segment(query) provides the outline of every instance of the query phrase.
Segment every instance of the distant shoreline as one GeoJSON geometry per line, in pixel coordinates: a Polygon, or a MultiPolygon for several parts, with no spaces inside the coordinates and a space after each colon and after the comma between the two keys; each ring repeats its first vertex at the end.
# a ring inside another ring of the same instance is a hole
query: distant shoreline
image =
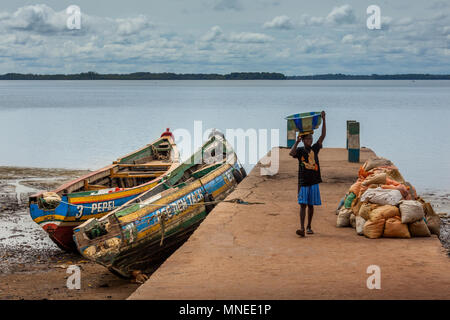
{"type": "Polygon", "coordinates": [[[312,75],[287,76],[281,73],[259,72],[237,72],[226,74],[188,74],[166,73],[159,73],[141,72],[125,74],[101,74],[94,72],[87,72],[76,74],[54,74],[50,75],[32,74],[8,73],[0,76],[0,80],[450,80],[450,74],[402,74],[380,75],[376,74],[368,75],[326,74],[312,75]]]}

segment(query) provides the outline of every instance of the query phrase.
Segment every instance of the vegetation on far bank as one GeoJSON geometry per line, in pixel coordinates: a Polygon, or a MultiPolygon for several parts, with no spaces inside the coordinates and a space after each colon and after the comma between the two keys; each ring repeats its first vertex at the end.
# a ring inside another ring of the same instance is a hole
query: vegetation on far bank
{"type": "Polygon", "coordinates": [[[102,74],[94,72],[86,72],[77,74],[53,74],[49,75],[33,74],[9,73],[0,76],[0,80],[450,80],[450,75],[446,74],[403,74],[381,75],[376,74],[368,75],[328,74],[288,76],[281,73],[269,72],[235,72],[227,74],[203,74],[205,73],[193,74],[163,73],[140,72],[125,74],[102,74]]]}

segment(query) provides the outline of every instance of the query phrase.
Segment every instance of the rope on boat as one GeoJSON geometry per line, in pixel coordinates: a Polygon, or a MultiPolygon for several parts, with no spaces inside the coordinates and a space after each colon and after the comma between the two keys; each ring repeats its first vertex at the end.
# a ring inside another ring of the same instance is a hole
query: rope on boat
{"type": "Polygon", "coordinates": [[[163,246],[163,244],[165,233],[165,225],[164,221],[166,217],[165,213],[164,215],[161,215],[159,219],[161,231],[161,235],[160,246],[163,246]]]}
{"type": "MultiPolygon", "coordinates": [[[[186,205],[189,206],[201,205],[212,204],[217,204],[222,202],[238,204],[245,205],[254,205],[265,204],[265,202],[251,202],[245,201],[240,198],[233,198],[235,199],[225,200],[218,200],[201,202],[189,204],[186,205]]],[[[71,206],[79,208],[79,206],[83,206],[83,209],[92,209],[92,206],[79,205],[74,204],[66,202],[62,200],[60,202],[68,205],[71,206]]],[[[156,204],[150,203],[148,204],[144,204],[144,206],[149,206],[162,207],[168,204],[156,204]]],[[[132,204],[130,204],[125,206],[121,206],[121,207],[126,208],[136,205],[136,203],[132,204]]]]}

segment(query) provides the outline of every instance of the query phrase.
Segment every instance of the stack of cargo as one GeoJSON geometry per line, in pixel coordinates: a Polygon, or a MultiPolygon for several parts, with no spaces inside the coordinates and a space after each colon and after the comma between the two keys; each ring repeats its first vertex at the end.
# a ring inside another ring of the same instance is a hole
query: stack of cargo
{"type": "Polygon", "coordinates": [[[390,160],[380,157],[376,157],[368,160],[360,167],[357,180],[350,188],[338,208],[337,227],[345,227],[350,226],[356,229],[357,234],[373,239],[382,237],[397,238],[428,237],[432,234],[440,235],[440,218],[434,211],[431,205],[418,196],[415,189],[410,183],[406,182],[396,166],[390,160]]]}

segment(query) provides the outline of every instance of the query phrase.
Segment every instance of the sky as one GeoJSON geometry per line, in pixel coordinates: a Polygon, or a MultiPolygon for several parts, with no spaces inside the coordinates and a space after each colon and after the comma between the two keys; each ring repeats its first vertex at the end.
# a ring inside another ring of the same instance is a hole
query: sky
{"type": "Polygon", "coordinates": [[[450,74],[450,1],[438,0],[346,0],[342,1],[330,0],[132,0],[123,1],[103,0],[43,0],[39,2],[24,0],[2,0],[0,4],[0,74],[12,72],[49,74],[93,71],[103,73],[160,72],[193,73],[279,72],[289,75],[301,75],[331,73],[364,74],[423,73],[450,74]],[[366,12],[369,5],[376,5],[380,8],[381,29],[368,29],[366,20],[372,15],[366,12]],[[81,12],[80,29],[68,29],[67,21],[76,21],[66,10],[71,5],[79,6],[81,12]]]}

